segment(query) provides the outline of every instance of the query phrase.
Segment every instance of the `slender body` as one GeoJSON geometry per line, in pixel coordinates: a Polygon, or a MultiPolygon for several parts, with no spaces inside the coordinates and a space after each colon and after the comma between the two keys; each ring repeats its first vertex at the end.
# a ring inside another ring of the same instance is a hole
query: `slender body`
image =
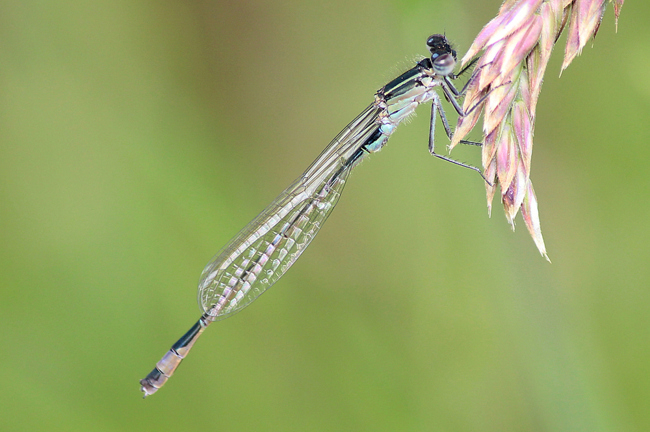
{"type": "Polygon", "coordinates": [[[308,169],[224,247],[204,269],[199,283],[198,300],[203,313],[195,325],[173,345],[152,371],[140,383],[145,397],[157,391],[173,373],[200,335],[210,323],[230,316],[248,305],[277,281],[294,263],[314,238],[337,203],[351,170],[369,154],[380,151],[400,123],[414,113],[419,105],[432,101],[429,147],[433,155],[468,168],[477,169],[435,153],[433,143],[434,123],[438,111],[447,135],[451,138],[451,131],[435,88],[440,87],[460,115],[465,115],[456,99],[463,94],[466,87],[458,91],[449,80],[457,78],[452,72],[456,63],[456,54],[443,35],[432,35],[427,41],[431,56],[420,61],[414,67],[388,83],[376,93],[375,100],[334,139],[308,169]]]}

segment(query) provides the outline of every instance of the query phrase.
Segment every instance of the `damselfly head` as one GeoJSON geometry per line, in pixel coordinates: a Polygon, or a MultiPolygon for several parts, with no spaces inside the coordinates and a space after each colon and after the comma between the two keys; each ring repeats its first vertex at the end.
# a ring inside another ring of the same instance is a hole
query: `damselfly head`
{"type": "Polygon", "coordinates": [[[440,75],[446,76],[451,74],[456,64],[456,51],[453,49],[444,35],[434,34],[427,39],[427,45],[431,53],[431,59],[432,65],[436,73],[440,75]]]}

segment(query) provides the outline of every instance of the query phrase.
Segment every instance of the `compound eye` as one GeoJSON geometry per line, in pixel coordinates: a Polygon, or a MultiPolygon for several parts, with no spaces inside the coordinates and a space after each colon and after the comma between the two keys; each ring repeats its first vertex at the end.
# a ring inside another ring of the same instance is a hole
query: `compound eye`
{"type": "Polygon", "coordinates": [[[427,40],[427,46],[430,47],[437,47],[441,45],[445,40],[444,36],[437,34],[433,35],[431,35],[427,40]]]}
{"type": "Polygon", "coordinates": [[[433,67],[436,73],[440,75],[446,76],[451,74],[455,66],[456,62],[455,58],[449,53],[445,53],[437,56],[437,57],[432,56],[432,61],[433,67]]]}

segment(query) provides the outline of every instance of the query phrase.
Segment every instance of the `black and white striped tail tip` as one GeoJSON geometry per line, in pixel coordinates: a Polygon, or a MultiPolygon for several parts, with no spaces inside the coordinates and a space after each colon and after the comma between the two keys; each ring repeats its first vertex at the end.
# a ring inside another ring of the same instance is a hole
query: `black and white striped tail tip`
{"type": "Polygon", "coordinates": [[[158,368],[154,368],[144,379],[140,380],[141,387],[141,391],[144,393],[143,398],[153,394],[167,381],[168,377],[163,374],[158,368]]]}

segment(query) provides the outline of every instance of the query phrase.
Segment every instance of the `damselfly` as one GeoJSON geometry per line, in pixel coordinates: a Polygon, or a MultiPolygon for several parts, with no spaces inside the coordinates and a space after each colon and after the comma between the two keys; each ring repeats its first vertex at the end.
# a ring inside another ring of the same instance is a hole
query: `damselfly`
{"type": "Polygon", "coordinates": [[[441,87],[445,96],[461,117],[469,114],[473,108],[465,114],[458,101],[471,82],[472,77],[460,91],[451,82],[471,67],[471,63],[457,74],[452,73],[456,63],[456,54],[443,34],[429,36],[427,43],[431,55],[417,63],[414,67],[388,83],[375,94],[375,100],[333,140],[309,168],[224,247],[204,269],[198,286],[198,298],[203,314],[190,330],[173,345],[156,366],[140,383],[145,397],[156,392],[170,377],[201,334],[210,323],[232,315],[248,305],[271,286],[289,269],[314,238],[335,206],[351,171],[366,155],[380,151],[400,123],[412,114],[420,104],[432,102],[429,138],[429,150],[434,156],[477,171],[482,175],[479,169],[438,154],[434,151],[434,131],[436,116],[439,115],[447,136],[451,139],[452,132],[435,88],[441,87]]]}

